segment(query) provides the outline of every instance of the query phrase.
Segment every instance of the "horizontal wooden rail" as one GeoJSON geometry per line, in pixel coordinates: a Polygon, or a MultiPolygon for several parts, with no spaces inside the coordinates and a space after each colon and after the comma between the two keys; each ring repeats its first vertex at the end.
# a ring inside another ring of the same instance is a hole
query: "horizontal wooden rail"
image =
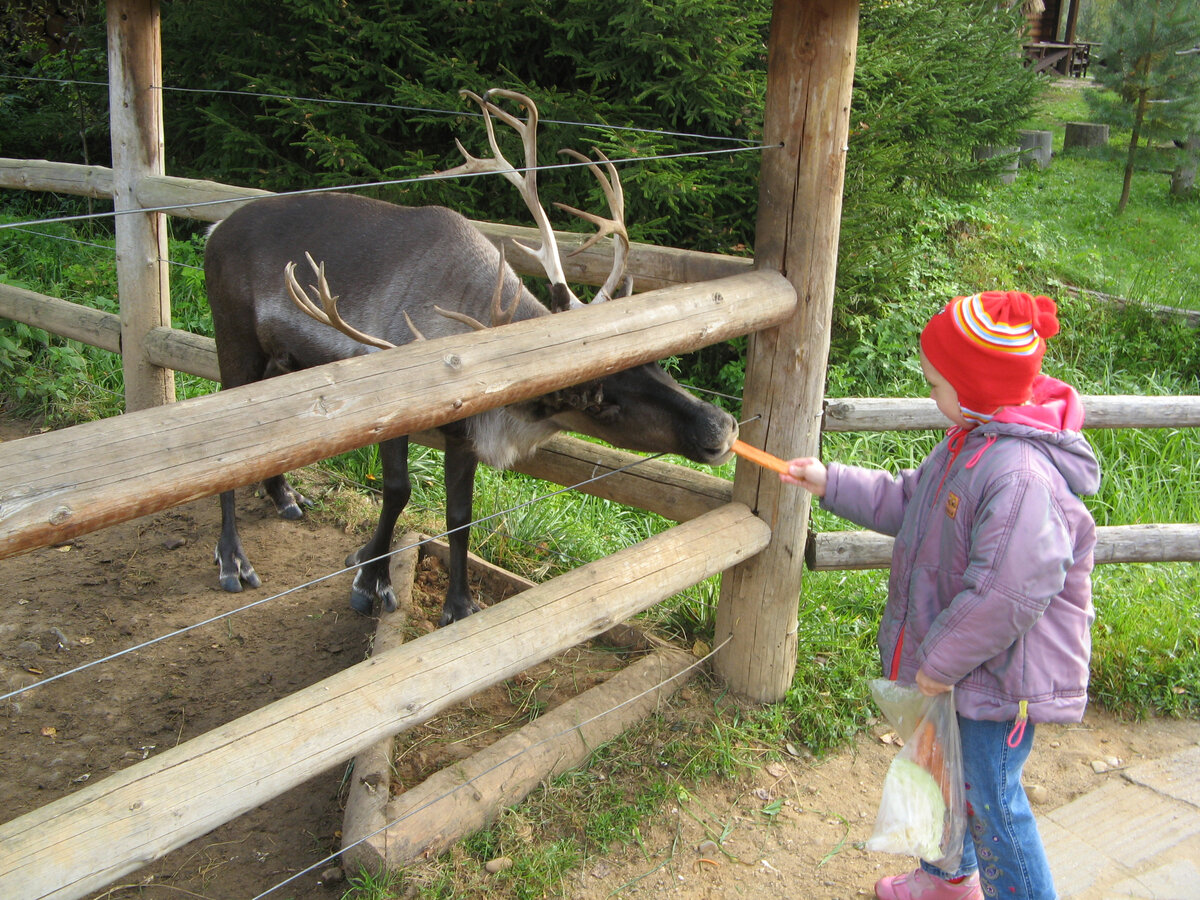
{"type": "MultiPolygon", "coordinates": [[[[832,398],[826,400],[822,429],[827,432],[942,430],[949,426],[948,420],[939,412],[931,399],[875,398],[832,398]]],[[[1119,395],[1087,395],[1082,398],[1086,417],[1085,428],[1168,428],[1200,426],[1200,395],[1159,396],[1119,395]]]]}
{"type": "MultiPolygon", "coordinates": [[[[119,352],[119,316],[15,287],[0,285],[0,316],[45,329],[59,335],[119,352]]],[[[928,398],[827,398],[822,430],[831,432],[942,430],[949,424],[928,398]]],[[[1082,398],[1089,428],[1155,428],[1200,427],[1200,395],[1087,395],[1082,398]]],[[[219,381],[214,342],[209,338],[174,329],[160,328],[150,332],[146,347],[148,359],[157,365],[219,381]]]]}
{"type": "Polygon", "coordinates": [[[64,163],[43,160],[0,157],[0,188],[6,188],[42,192],[49,192],[111,200],[113,189],[113,173],[110,167],[64,163]]]}
{"type": "MultiPolygon", "coordinates": [[[[217,222],[242,205],[272,192],[209,181],[162,175],[144,178],[138,185],[137,199],[144,208],[163,209],[170,215],[217,222]]],[[[627,259],[627,273],[633,277],[635,290],[640,292],[679,284],[706,281],[745,272],[753,268],[753,259],[634,243],[627,259]]],[[[112,172],[106,167],[0,157],[0,187],[57,192],[111,200],[112,172]]],[[[573,232],[556,232],[563,254],[564,272],[572,282],[597,285],[604,283],[611,269],[611,252],[602,246],[576,253],[589,235],[573,232]]],[[[536,228],[475,221],[475,225],[496,244],[513,239],[535,244],[541,240],[536,228]]],[[[542,271],[523,254],[513,251],[505,255],[521,274],[544,277],[542,271]]]]}
{"type": "Polygon", "coordinates": [[[0,826],[0,898],[78,898],[96,890],[391,735],[417,725],[479,691],[597,635],[654,604],[761,551],[770,540],[770,527],[744,506],[731,504],[514,596],[479,613],[384,653],[0,826]]]}
{"type": "MultiPolygon", "coordinates": [[[[677,521],[685,521],[730,500],[729,483],[720,477],[653,459],[630,471],[583,486],[584,492],[649,511],[677,521]]],[[[0,315],[70,338],[119,352],[119,316],[10,286],[0,285],[0,315]]],[[[946,423],[931,401],[899,398],[849,398],[827,400],[825,428],[830,431],[941,429],[946,423]]],[[[1155,397],[1094,395],[1083,397],[1090,427],[1194,427],[1200,425],[1200,396],[1155,397]]],[[[565,485],[578,484],[597,474],[624,468],[638,458],[633,454],[563,435],[550,440],[533,458],[514,465],[514,470],[565,485]]],[[[154,364],[219,381],[215,344],[212,339],[174,329],[159,328],[147,337],[147,356],[154,364]]],[[[411,435],[416,442],[441,449],[443,442],[439,432],[423,431],[411,435]]]]}
{"type": "MultiPolygon", "coordinates": [[[[580,491],[626,505],[635,506],[676,521],[685,521],[730,501],[730,483],[725,479],[663,460],[647,460],[632,453],[561,434],[543,445],[533,458],[515,463],[513,470],[564,485],[583,484],[580,491]],[[612,472],[618,473],[595,482],[589,479],[612,472]],[[635,469],[617,472],[642,459],[635,469]]],[[[119,353],[120,335],[119,316],[13,287],[0,285],[0,317],[9,318],[119,353]]],[[[220,381],[214,340],[177,329],[158,328],[147,336],[147,358],[156,365],[220,381]]],[[[420,431],[410,437],[418,443],[443,450],[445,441],[439,431],[420,431]]]]}
{"type": "MultiPolygon", "coordinates": [[[[6,318],[45,330],[50,333],[117,353],[121,353],[121,328],[119,315],[105,312],[72,302],[9,285],[0,284],[0,318],[6,318]]],[[[216,359],[214,342],[213,359],[214,372],[216,359]]]]}
{"type": "Polygon", "coordinates": [[[753,271],[714,282],[677,287],[494,329],[414,343],[186,401],[0,444],[0,558],[51,543],[257,480],[387,438],[416,432],[638,364],[771,326],[788,315],[796,302],[793,287],[777,273],[753,271]]]}
{"type": "MultiPolygon", "coordinates": [[[[1185,562],[1200,561],[1200,524],[1145,524],[1098,527],[1095,560],[1098,564],[1116,563],[1185,562]]],[[[811,535],[806,548],[806,562],[810,568],[819,571],[886,568],[890,566],[893,541],[892,537],[867,531],[835,531],[811,535]]]]}

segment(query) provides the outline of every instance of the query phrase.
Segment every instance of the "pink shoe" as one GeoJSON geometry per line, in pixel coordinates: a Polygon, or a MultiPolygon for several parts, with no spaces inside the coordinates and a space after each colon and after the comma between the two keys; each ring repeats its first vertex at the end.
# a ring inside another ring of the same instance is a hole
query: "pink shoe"
{"type": "Polygon", "coordinates": [[[977,871],[972,873],[959,883],[951,883],[930,875],[919,867],[915,871],[902,875],[884,877],[877,882],[874,889],[877,900],[984,900],[977,871]]]}

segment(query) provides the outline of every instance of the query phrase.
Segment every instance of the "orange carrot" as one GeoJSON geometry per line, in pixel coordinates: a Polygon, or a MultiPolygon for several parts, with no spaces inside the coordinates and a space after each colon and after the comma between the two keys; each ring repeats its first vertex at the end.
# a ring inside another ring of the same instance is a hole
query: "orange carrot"
{"type": "Polygon", "coordinates": [[[933,724],[929,719],[923,719],[909,740],[913,745],[912,760],[930,773],[940,788],[948,806],[951,796],[951,788],[945,766],[944,751],[933,724]]]}
{"type": "Polygon", "coordinates": [[[788,474],[788,463],[780,458],[748,444],[739,439],[735,439],[731,448],[735,454],[758,465],[782,474],[788,474]]]}
{"type": "Polygon", "coordinates": [[[909,739],[912,746],[912,760],[923,768],[929,771],[935,737],[932,723],[927,719],[922,719],[909,739]]]}

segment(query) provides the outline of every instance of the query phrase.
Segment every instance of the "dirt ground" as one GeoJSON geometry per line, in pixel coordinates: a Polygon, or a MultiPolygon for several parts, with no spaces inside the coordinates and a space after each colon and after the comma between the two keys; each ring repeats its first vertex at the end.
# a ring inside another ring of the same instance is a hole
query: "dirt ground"
{"type": "MultiPolygon", "coordinates": [[[[10,820],[364,659],[375,623],[348,611],[348,576],[342,575],[0,702],[0,791],[10,820]]],[[[187,626],[334,570],[359,540],[334,526],[280,521],[269,504],[248,490],[238,493],[244,541],[265,587],[235,595],[219,591],[212,553],[219,522],[216,499],[197,502],[0,562],[0,694],[187,626]]],[[[798,747],[736,781],[713,781],[681,791],[678,801],[641,825],[641,840],[590,858],[562,884],[562,895],[586,900],[654,894],[682,898],[869,898],[875,878],[906,867],[909,861],[860,849],[871,830],[881,782],[894,748],[880,739],[887,729],[881,724],[844,751],[818,763],[798,747]]],[[[96,897],[251,899],[337,850],[348,769],[340,765],[127,876],[96,897]]],[[[1080,727],[1042,727],[1026,780],[1040,809],[1053,808],[1113,777],[1119,768],[1200,742],[1200,722],[1155,720],[1128,724],[1094,708],[1080,727]]],[[[336,863],[327,863],[267,895],[282,898],[338,899],[347,888],[336,863]]],[[[692,682],[669,715],[695,726],[711,713],[713,696],[702,682],[692,682]]],[[[0,427],[0,439],[17,439],[21,432],[13,425],[0,427]]],[[[505,895],[503,874],[496,876],[496,894],[505,895]]]]}

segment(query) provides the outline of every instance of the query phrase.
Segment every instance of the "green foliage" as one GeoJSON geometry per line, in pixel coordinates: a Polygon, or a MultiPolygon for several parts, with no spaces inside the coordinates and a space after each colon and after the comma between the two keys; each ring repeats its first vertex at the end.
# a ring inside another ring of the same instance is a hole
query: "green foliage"
{"type": "Polygon", "coordinates": [[[50,4],[44,0],[15,0],[0,21],[0,79],[0,134],[4,135],[3,155],[18,158],[49,158],[76,163],[106,163],[109,157],[108,147],[105,24],[104,3],[68,2],[50,4]]]}
{"type": "Polygon", "coordinates": [[[1159,714],[1181,717],[1200,716],[1200,632],[1197,628],[1195,604],[1179,601],[1180,597],[1196,598],[1200,580],[1200,565],[1192,564],[1143,564],[1099,567],[1094,576],[1097,616],[1093,629],[1093,658],[1090,694],[1106,707],[1136,718],[1159,714]]]}
{"type": "Polygon", "coordinates": [[[880,297],[908,292],[921,277],[930,204],[966,195],[995,172],[996,161],[975,161],[972,151],[983,145],[1015,143],[1016,130],[1032,111],[1039,85],[1032,74],[1021,62],[1019,9],[972,0],[954,2],[869,0],[862,7],[846,172],[838,280],[841,312],[874,317],[880,297]]]}
{"type": "Polygon", "coordinates": [[[1122,105],[1097,108],[1097,113],[1128,127],[1130,134],[1123,186],[1117,206],[1118,214],[1126,208],[1140,140],[1166,140],[1186,137],[1200,128],[1200,55],[1180,52],[1194,48],[1197,40],[1196,23],[1200,16],[1200,0],[1115,0],[1110,9],[1109,29],[1104,40],[1104,61],[1096,70],[1096,80],[1119,96],[1122,105]]]}
{"type": "MultiPolygon", "coordinates": [[[[174,172],[274,189],[410,178],[458,164],[454,138],[475,152],[486,146],[475,108],[457,92],[498,86],[524,91],[538,101],[547,143],[584,149],[597,145],[616,160],[714,146],[657,131],[695,132],[752,142],[758,129],[765,73],[763,35],[769,10],[766,3],[635,3],[600,7],[582,0],[513,4],[435,0],[419,7],[391,2],[290,2],[267,8],[218,0],[205,0],[164,9],[164,57],[169,84],[287,96],[291,99],[230,94],[171,95],[167,142],[174,172]],[[600,129],[572,123],[601,123],[600,129]]],[[[678,245],[722,250],[749,239],[744,220],[746,189],[758,164],[756,153],[704,160],[671,160],[656,166],[625,167],[626,203],[636,240],[670,239],[678,245]]],[[[526,223],[528,216],[515,194],[484,178],[381,187],[380,195],[403,203],[445,203],[475,217],[526,223]]],[[[547,200],[562,197],[581,207],[600,198],[585,174],[548,172],[547,200]]]]}
{"type": "MultiPolygon", "coordinates": [[[[1196,22],[1200,15],[1200,5],[1194,0],[1118,0],[1110,5],[1108,27],[1104,39],[1103,64],[1097,68],[1094,77],[1099,84],[1112,90],[1129,106],[1135,106],[1144,98],[1161,104],[1148,120],[1160,122],[1178,121],[1181,110],[1193,121],[1196,111],[1195,89],[1200,79],[1200,63],[1193,55],[1180,52],[1196,47],[1196,22]]],[[[1123,124],[1132,128],[1133,120],[1131,115],[1123,124]]]]}
{"type": "MultiPolygon", "coordinates": [[[[15,414],[42,419],[51,425],[67,424],[118,413],[121,408],[121,360],[109,352],[48,333],[40,329],[0,317],[0,400],[15,414]]],[[[85,228],[80,235],[68,226],[49,224],[33,230],[0,230],[0,282],[44,293],[109,312],[115,312],[115,269],[111,239],[99,229],[85,228]],[[87,243],[64,244],[60,237],[76,241],[87,237],[87,243]],[[100,260],[94,264],[91,257],[99,252],[100,260]]],[[[0,221],[12,220],[7,216],[0,216],[0,221]]]]}
{"type": "MultiPolygon", "coordinates": [[[[486,146],[475,108],[457,95],[461,88],[514,87],[536,98],[543,117],[543,163],[557,159],[544,147],[598,147],[614,159],[647,161],[621,166],[631,233],[635,240],[719,252],[746,253],[753,243],[759,152],[726,153],[760,140],[770,5],[766,0],[597,4],[584,0],[502,3],[438,0],[416,7],[387,0],[295,0],[267,6],[219,0],[197,0],[163,8],[166,144],[170,173],[277,190],[398,180],[373,191],[396,202],[446,204],[476,218],[525,223],[529,217],[515,193],[480,178],[414,183],[407,180],[458,164],[454,138],[476,153],[486,146]],[[721,154],[700,158],[653,158],[715,149],[721,154]]],[[[869,0],[863,5],[840,247],[838,315],[859,316],[846,329],[865,327],[881,296],[903,293],[926,277],[927,205],[942,193],[968,191],[991,171],[970,152],[980,144],[1007,142],[1034,98],[1035,83],[1017,53],[1019,18],[978,0],[869,0]],[[961,47],[989,60],[988,65],[961,65],[961,47]]],[[[684,380],[733,396],[741,395],[744,340],[700,351],[680,361],[684,380]]],[[[542,195],[584,208],[602,208],[599,190],[585,173],[567,170],[544,173],[542,195]]],[[[48,131],[25,155],[75,159],[48,131]]],[[[103,63],[103,34],[97,30],[86,44],[103,63]]],[[[100,4],[94,2],[90,20],[102,21],[100,4]]]]}

